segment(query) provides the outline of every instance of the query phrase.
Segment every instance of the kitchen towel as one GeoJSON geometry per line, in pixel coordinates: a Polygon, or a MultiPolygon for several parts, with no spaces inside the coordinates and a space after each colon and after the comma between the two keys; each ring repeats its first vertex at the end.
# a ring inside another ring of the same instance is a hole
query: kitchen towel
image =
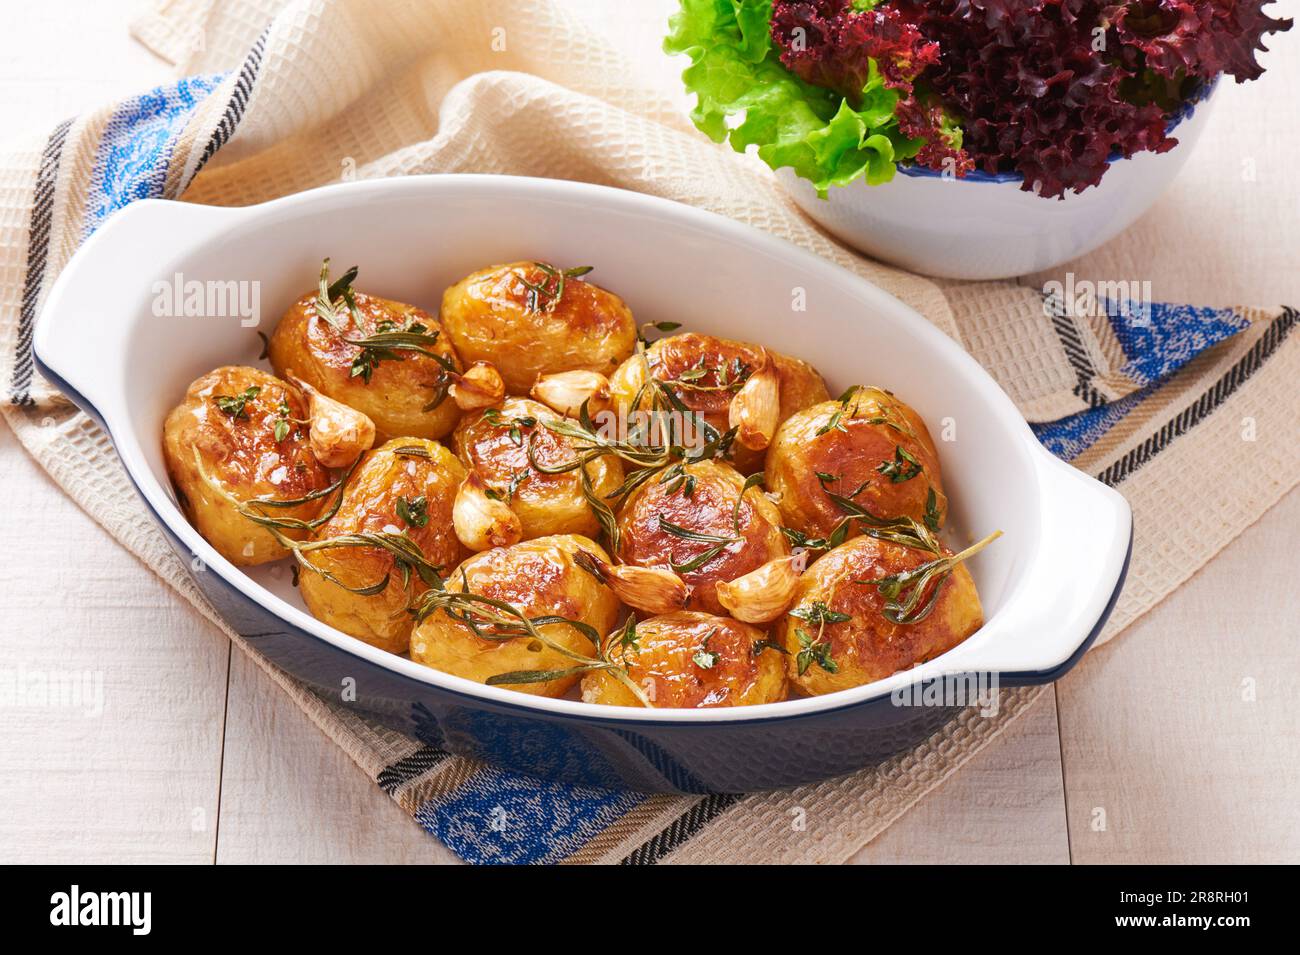
{"type": "MultiPolygon", "coordinates": [[[[801,245],[887,289],[963,344],[1001,382],[1050,449],[1127,495],[1138,527],[1129,582],[1100,644],[1176,588],[1300,480],[1297,443],[1259,437],[1292,433],[1300,408],[1300,355],[1291,308],[1114,307],[1082,312],[1033,283],[940,283],[870,261],[828,238],[798,212],[762,165],[708,142],[686,120],[673,64],[657,50],[671,3],[620,4],[588,0],[171,0],[138,22],[136,36],[176,66],[180,80],[69,120],[0,151],[0,371],[9,393],[3,412],[24,445],[82,507],[223,629],[142,509],[105,436],[34,373],[29,349],[33,324],[50,285],[79,243],[120,207],[146,196],[237,206],[344,179],[445,172],[484,172],[577,179],[647,192],[711,209],[801,245]]],[[[832,862],[851,856],[1012,722],[1043,688],[1005,690],[996,716],[966,710],[925,743],[877,768],[792,791],[742,796],[655,796],[576,788],[516,776],[426,747],[305,689],[254,655],[287,694],[422,826],[469,862],[832,862]],[[791,826],[799,811],[816,825],[791,826]]]]}

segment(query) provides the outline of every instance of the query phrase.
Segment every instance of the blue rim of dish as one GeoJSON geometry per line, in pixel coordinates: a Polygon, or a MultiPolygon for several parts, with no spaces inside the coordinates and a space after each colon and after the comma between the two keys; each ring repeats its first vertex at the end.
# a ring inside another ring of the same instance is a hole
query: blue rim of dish
{"type": "MultiPolygon", "coordinates": [[[[1179,125],[1193,115],[1197,105],[1207,100],[1217,88],[1221,75],[1206,83],[1201,83],[1170,117],[1166,127],[1167,133],[1171,133],[1179,125]]],[[[960,177],[961,182],[996,183],[1023,182],[1023,174],[1015,172],[1002,172],[990,173],[978,168],[960,177]]],[[[908,164],[900,164],[895,167],[898,174],[912,178],[942,178],[947,174],[943,171],[924,166],[908,164]]],[[[1126,158],[1115,150],[1107,160],[1108,165],[1126,158]]]]}
{"type": "MultiPolygon", "coordinates": [[[[687,721],[673,723],[643,720],[542,712],[526,705],[500,700],[487,700],[466,691],[423,682],[364,658],[344,647],[332,644],[286,620],[269,607],[240,590],[217,568],[211,568],[216,579],[238,599],[252,603],[277,620],[284,628],[310,640],[322,643],[356,661],[357,666],[380,669],[390,678],[419,687],[422,691],[448,694],[479,708],[505,709],[535,719],[564,722],[574,721],[619,727],[638,726],[669,731],[688,726],[715,727],[734,725],[757,726],[772,722],[820,718],[848,710],[879,703],[893,695],[888,693],[812,712],[753,720],[742,718],[695,723],[687,721]]],[[[1133,525],[1131,520],[1126,554],[1109,599],[1087,636],[1065,661],[1047,670],[997,673],[1000,684],[1010,686],[1047,684],[1059,679],[1075,666],[1095,641],[1111,615],[1126,581],[1133,549],[1133,525]]],[[[97,424],[115,445],[111,431],[94,405],[64,379],[52,370],[33,352],[36,370],[97,424]]],[[[133,488],[165,535],[179,540],[177,533],[146,497],[133,475],[124,468],[133,488]]],[[[928,679],[941,680],[958,674],[941,674],[928,679]]],[[[923,679],[912,685],[925,684],[923,679]]]]}

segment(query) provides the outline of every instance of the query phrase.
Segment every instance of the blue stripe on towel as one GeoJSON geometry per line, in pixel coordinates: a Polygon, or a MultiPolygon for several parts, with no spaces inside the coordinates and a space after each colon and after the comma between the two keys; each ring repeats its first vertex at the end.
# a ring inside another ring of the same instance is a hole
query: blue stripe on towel
{"type": "Polygon", "coordinates": [[[97,152],[83,228],[83,239],[91,234],[115,211],[136,200],[162,197],[176,139],[183,130],[198,106],[225,78],[224,72],[185,78],[127,99],[119,105],[108,122],[97,152]]]}
{"type": "Polygon", "coordinates": [[[1128,361],[1122,370],[1135,384],[1141,386],[1150,384],[1173,373],[1205,349],[1238,333],[1251,323],[1234,309],[1156,303],[1129,309],[1111,302],[1105,302],[1107,317],[1128,361]]]}
{"type": "Polygon", "coordinates": [[[472,864],[543,864],[557,862],[572,854],[644,800],[642,795],[598,788],[571,786],[483,766],[452,794],[429,800],[419,807],[414,819],[461,858],[472,864]]]}

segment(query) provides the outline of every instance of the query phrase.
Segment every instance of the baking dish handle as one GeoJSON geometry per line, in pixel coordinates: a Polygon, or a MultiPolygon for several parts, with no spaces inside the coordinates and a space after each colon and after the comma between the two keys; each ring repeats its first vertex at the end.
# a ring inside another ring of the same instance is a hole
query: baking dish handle
{"type": "Polygon", "coordinates": [[[51,287],[33,330],[33,351],[38,370],[86,412],[103,422],[103,406],[121,370],[105,362],[105,356],[121,355],[123,341],[132,333],[140,308],[149,308],[152,286],[166,271],[165,266],[196,242],[210,240],[215,225],[224,218],[236,215],[238,210],[168,200],[150,199],[136,201],[112,215],[74,254],[51,287]]]}
{"type": "Polygon", "coordinates": [[[1000,683],[1011,686],[1051,682],[1070,670],[1101,632],[1123,587],[1131,555],[1133,523],[1130,504],[1114,490],[1036,446],[1034,453],[1042,497],[1039,542],[1019,583],[1002,611],[977,635],[952,654],[950,664],[966,672],[997,673],[1000,683]]]}

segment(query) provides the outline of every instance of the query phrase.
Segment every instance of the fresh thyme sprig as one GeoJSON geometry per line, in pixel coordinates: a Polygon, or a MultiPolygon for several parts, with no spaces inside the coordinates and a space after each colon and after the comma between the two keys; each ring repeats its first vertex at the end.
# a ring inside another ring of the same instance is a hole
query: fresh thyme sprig
{"type": "Polygon", "coordinates": [[[261,386],[254,385],[249,387],[237,395],[232,396],[220,395],[214,395],[213,400],[217,407],[222,413],[235,420],[243,419],[249,420],[246,405],[260,394],[261,386]]]}
{"type": "MultiPolygon", "coordinates": [[[[549,670],[519,670],[492,675],[485,682],[490,685],[540,683],[600,670],[608,672],[626,686],[643,706],[652,705],[645,693],[630,677],[624,667],[610,659],[608,651],[616,640],[606,641],[594,628],[583,622],[556,615],[529,616],[511,603],[471,592],[462,571],[462,591],[452,591],[440,586],[425,592],[413,610],[417,623],[440,611],[465,625],[479,638],[494,641],[525,639],[538,649],[545,647],[576,663],[572,667],[549,670]],[[577,652],[550,638],[541,628],[553,624],[569,626],[585,636],[596,649],[595,657],[577,652]]],[[[626,635],[625,629],[616,639],[621,642],[626,635]]],[[[635,642],[635,624],[633,620],[633,638],[635,642]]]]}
{"type": "Polygon", "coordinates": [[[895,624],[910,625],[922,621],[933,611],[945,582],[957,565],[980,551],[1001,535],[1002,531],[996,531],[957,554],[937,558],[912,569],[873,580],[863,580],[856,583],[876,586],[879,592],[887,600],[881,614],[895,624]]]}
{"type": "MultiPolygon", "coordinates": [[[[404,361],[403,352],[415,353],[434,359],[442,368],[441,380],[449,384],[449,375],[455,373],[455,367],[451,360],[433,350],[439,336],[438,330],[431,331],[422,323],[414,322],[402,329],[389,320],[377,324],[375,333],[359,338],[343,337],[343,341],[360,348],[352,363],[350,373],[352,377],[360,377],[368,384],[381,361],[404,361]]],[[[445,384],[441,392],[445,397],[445,384]]]]}
{"type": "Polygon", "coordinates": [[[341,334],[345,327],[340,315],[340,308],[351,304],[345,300],[345,291],[351,296],[351,285],[358,275],[358,268],[354,265],[331,284],[330,278],[330,258],[324,258],[319,277],[319,288],[317,298],[313,304],[316,314],[341,334]]]}
{"type": "Polygon", "coordinates": [[[526,309],[530,312],[553,312],[563,297],[567,279],[580,277],[593,271],[594,266],[580,266],[561,270],[548,263],[534,262],[535,266],[544,273],[545,278],[539,283],[531,282],[521,274],[518,277],[528,291],[526,297],[526,309]]]}

